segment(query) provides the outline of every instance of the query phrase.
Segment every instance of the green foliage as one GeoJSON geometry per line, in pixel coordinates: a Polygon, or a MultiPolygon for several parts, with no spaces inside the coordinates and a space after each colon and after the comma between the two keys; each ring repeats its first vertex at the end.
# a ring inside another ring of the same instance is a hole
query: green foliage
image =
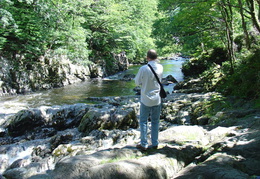
{"type": "Polygon", "coordinates": [[[259,63],[252,59],[258,58],[260,23],[258,18],[259,6],[252,6],[252,3],[259,5],[257,0],[209,0],[205,1],[183,0],[90,0],[86,1],[78,0],[54,0],[50,1],[36,0],[0,0],[0,47],[1,55],[6,57],[15,65],[15,69],[29,69],[31,63],[38,63],[39,56],[50,54],[54,56],[67,56],[71,61],[85,65],[92,62],[99,64],[112,73],[116,63],[113,55],[124,52],[133,64],[142,61],[147,49],[156,48],[160,55],[179,53],[195,56],[191,61],[184,64],[183,71],[186,76],[202,74],[207,69],[213,73],[205,72],[204,75],[214,77],[213,72],[219,74],[215,67],[217,63],[221,68],[221,72],[227,77],[222,81],[223,85],[219,90],[231,94],[249,97],[257,97],[260,93],[255,89],[259,89],[259,63]],[[256,50],[256,54],[244,59],[252,49],[256,50]]]}
{"type": "MultiPolygon", "coordinates": [[[[203,116],[209,118],[210,118],[215,116],[217,112],[225,110],[232,108],[232,105],[227,98],[218,93],[213,93],[215,94],[212,94],[211,98],[200,102],[195,104],[192,112],[192,118],[198,119],[196,118],[203,116]]],[[[220,121],[222,119],[218,118],[220,119],[214,119],[214,123],[216,123],[220,121]]],[[[211,124],[213,124],[212,122],[211,124]]]]}
{"type": "MultiPolygon", "coordinates": [[[[82,17],[76,16],[72,10],[77,4],[70,3],[65,1],[62,3],[57,0],[48,2],[38,1],[33,2],[31,1],[4,1],[0,10],[0,13],[6,15],[1,19],[0,42],[0,49],[2,49],[3,54],[11,60],[15,61],[14,56],[19,54],[21,56],[29,63],[36,62],[40,55],[44,55],[48,51],[52,51],[54,55],[57,54],[67,55],[71,59],[75,61],[79,60],[86,60],[88,57],[88,50],[85,41],[86,32],[81,26],[82,17]]],[[[79,10],[77,13],[81,13],[79,10]]]]}
{"type": "Polygon", "coordinates": [[[249,56],[241,61],[236,67],[236,73],[230,75],[225,78],[222,83],[221,86],[219,86],[218,90],[225,93],[225,94],[238,96],[251,99],[255,99],[259,98],[260,94],[259,90],[260,88],[260,60],[259,62],[260,56],[260,50],[257,50],[249,56]]]}
{"type": "Polygon", "coordinates": [[[254,105],[256,108],[260,108],[260,98],[259,96],[256,100],[255,98],[254,105]]]}
{"type": "MultiPolygon", "coordinates": [[[[215,90],[222,93],[226,95],[232,95],[244,98],[256,100],[256,105],[257,107],[257,102],[260,96],[260,91],[259,93],[260,85],[260,50],[253,51],[251,54],[245,53],[247,56],[242,58],[242,55],[239,56],[243,59],[236,62],[235,69],[235,73],[230,73],[230,63],[227,61],[222,62],[221,65],[216,65],[220,58],[217,57],[215,52],[222,51],[218,49],[217,51],[214,51],[209,55],[205,54],[198,58],[194,58],[184,64],[182,69],[185,75],[190,76],[200,76],[200,77],[204,83],[204,87],[206,90],[213,91],[215,90]],[[215,62],[211,62],[214,58],[215,62]]],[[[221,56],[226,53],[217,53],[221,56]]]]}
{"type": "Polygon", "coordinates": [[[151,34],[151,29],[154,18],[155,20],[156,5],[157,5],[155,0],[151,1],[145,0],[139,1],[135,0],[131,1],[126,1],[105,0],[101,1],[96,1],[92,3],[89,11],[85,15],[88,20],[84,23],[83,27],[89,31],[91,35],[87,37],[87,41],[92,52],[90,57],[96,62],[104,57],[112,59],[110,54],[117,54],[123,51],[127,54],[128,58],[133,59],[137,59],[144,55],[148,48],[154,47],[153,40],[150,36],[151,34]]]}
{"type": "Polygon", "coordinates": [[[208,70],[213,66],[215,66],[215,64],[222,65],[222,63],[228,60],[227,55],[227,51],[222,48],[216,48],[211,51],[203,53],[199,56],[195,58],[193,58],[183,64],[182,71],[183,72],[185,76],[197,76],[201,74],[205,71],[208,70]]]}
{"type": "MultiPolygon", "coordinates": [[[[157,29],[155,29],[154,34],[159,37],[160,41],[164,42],[163,46],[171,46],[174,44],[178,44],[178,46],[181,46],[181,52],[188,52],[190,55],[197,51],[201,52],[217,46],[221,46],[222,42],[222,37],[224,33],[223,25],[219,19],[219,15],[216,9],[216,5],[214,0],[206,1],[192,1],[188,0],[184,1],[178,0],[173,2],[169,0],[161,0],[159,6],[165,15],[158,19],[156,25],[157,29]],[[165,40],[166,37],[169,40],[165,40]]],[[[159,44],[160,48],[163,44],[159,44]]]]}
{"type": "Polygon", "coordinates": [[[215,64],[222,61],[216,56],[217,54],[225,58],[225,53],[214,53],[223,51],[219,49],[214,51],[209,55],[205,54],[198,58],[194,58],[184,64],[182,69],[185,75],[190,76],[200,76],[200,77],[204,83],[204,88],[211,91],[216,89],[217,91],[227,95],[232,95],[244,98],[253,99],[259,99],[260,93],[259,91],[260,87],[260,50],[253,51],[251,54],[245,53],[248,56],[244,57],[240,56],[242,59],[236,62],[235,69],[235,73],[230,73],[230,63],[226,61],[222,62],[220,66],[215,64]]]}
{"type": "Polygon", "coordinates": [[[185,62],[182,67],[182,71],[185,76],[197,76],[203,72],[207,69],[207,60],[206,62],[205,58],[194,58],[190,59],[191,60],[185,62]]]}
{"type": "MultiPolygon", "coordinates": [[[[244,45],[247,49],[257,46],[258,42],[257,38],[259,37],[259,18],[255,18],[259,10],[259,3],[255,0],[211,0],[205,1],[183,0],[160,0],[159,5],[160,15],[156,21],[153,32],[154,36],[157,40],[156,45],[161,49],[171,49],[175,52],[180,52],[184,54],[194,55],[196,56],[203,52],[203,53],[216,48],[223,48],[228,50],[228,58],[231,64],[232,69],[235,62],[234,48],[235,49],[234,43],[237,43],[237,50],[241,51],[241,45],[244,45]],[[242,43],[242,38],[235,38],[238,36],[243,37],[244,41],[242,43]],[[256,5],[252,7],[252,3],[256,5]]],[[[167,53],[167,50],[162,51],[167,53]]]]}
{"type": "Polygon", "coordinates": [[[44,55],[48,52],[54,56],[66,56],[72,61],[76,63],[87,64],[91,60],[95,63],[103,63],[104,59],[108,65],[113,63],[113,54],[117,54],[123,51],[126,52],[128,58],[134,60],[139,58],[145,54],[148,49],[154,47],[154,41],[151,37],[152,26],[155,19],[155,14],[157,11],[157,0],[134,0],[130,1],[122,0],[104,0],[96,1],[92,0],[86,1],[77,0],[67,1],[56,0],[48,1],[37,0],[33,1],[27,0],[16,1],[4,0],[0,2],[0,12],[1,16],[0,21],[0,48],[2,54],[18,64],[24,62],[17,62],[15,56],[19,55],[27,63],[37,62],[39,56],[44,55]]]}
{"type": "Polygon", "coordinates": [[[18,53],[24,53],[25,56],[31,58],[34,54],[34,52],[39,53],[40,50],[39,45],[42,45],[41,40],[43,38],[40,25],[41,19],[36,11],[32,5],[25,3],[16,1],[12,3],[5,3],[1,12],[4,16],[4,21],[2,18],[1,27],[2,27],[0,32],[1,38],[1,46],[0,48],[6,51],[18,53]]]}

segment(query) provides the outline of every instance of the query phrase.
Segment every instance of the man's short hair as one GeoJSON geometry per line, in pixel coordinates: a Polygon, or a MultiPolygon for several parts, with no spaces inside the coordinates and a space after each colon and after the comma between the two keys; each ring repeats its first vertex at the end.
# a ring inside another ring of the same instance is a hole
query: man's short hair
{"type": "Polygon", "coordinates": [[[147,57],[153,60],[157,59],[157,52],[154,50],[152,49],[147,52],[147,57]]]}

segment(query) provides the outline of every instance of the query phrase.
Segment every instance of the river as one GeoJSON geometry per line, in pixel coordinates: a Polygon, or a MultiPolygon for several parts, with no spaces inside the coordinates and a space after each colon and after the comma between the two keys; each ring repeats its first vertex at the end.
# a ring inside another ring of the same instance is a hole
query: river
{"type": "MultiPolygon", "coordinates": [[[[0,119],[9,114],[15,113],[23,109],[34,108],[42,106],[48,106],[69,104],[82,103],[88,103],[86,97],[119,96],[133,95],[136,93],[132,90],[136,87],[135,86],[134,80],[129,81],[125,81],[117,80],[120,75],[131,74],[136,74],[141,65],[135,65],[130,67],[125,71],[104,79],[94,79],[88,80],[84,82],[66,86],[65,87],[42,91],[37,92],[24,95],[18,95],[12,96],[0,97],[0,119]]],[[[178,57],[173,60],[161,60],[161,64],[163,65],[164,69],[163,77],[171,75],[178,81],[183,81],[183,75],[181,71],[182,63],[186,60],[180,57],[178,57]]],[[[171,93],[175,84],[169,84],[171,85],[165,86],[165,90],[171,93]]],[[[0,122],[1,125],[1,119],[0,122]]]]}
{"type": "MultiPolygon", "coordinates": [[[[2,126],[9,116],[13,115],[19,111],[23,109],[36,108],[42,106],[49,106],[70,104],[81,103],[88,103],[87,97],[119,96],[133,95],[136,93],[132,90],[136,87],[135,86],[134,80],[128,81],[122,81],[117,79],[126,74],[136,74],[141,65],[131,66],[127,71],[122,72],[104,79],[96,79],[88,80],[84,82],[67,86],[60,88],[48,90],[22,95],[0,97],[0,132],[4,132],[5,130],[2,126]]],[[[32,155],[33,149],[37,146],[45,148],[49,143],[49,139],[38,139],[36,140],[24,140],[17,142],[13,144],[3,145],[0,148],[0,179],[1,177],[1,173],[10,165],[15,161],[19,159],[30,159],[32,155]]],[[[164,69],[163,77],[170,75],[174,76],[177,81],[183,81],[183,75],[181,71],[182,64],[186,59],[179,58],[175,60],[162,60],[161,63],[163,65],[164,69]]],[[[45,167],[41,168],[41,170],[45,170],[47,165],[49,169],[53,169],[55,163],[51,159],[45,167]]],[[[172,92],[174,84],[170,84],[172,85],[165,86],[166,91],[172,92]]]]}

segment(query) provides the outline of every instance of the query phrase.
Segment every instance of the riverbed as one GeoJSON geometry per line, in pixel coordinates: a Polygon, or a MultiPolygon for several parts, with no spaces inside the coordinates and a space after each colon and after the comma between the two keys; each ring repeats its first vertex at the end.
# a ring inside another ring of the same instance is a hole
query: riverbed
{"type": "MultiPolygon", "coordinates": [[[[87,98],[90,97],[118,96],[123,96],[132,95],[136,94],[134,90],[135,86],[134,80],[129,81],[117,80],[122,76],[129,74],[137,74],[140,65],[134,65],[129,67],[129,69],[125,71],[103,79],[95,79],[87,80],[83,82],[59,88],[31,93],[29,94],[0,97],[0,126],[3,121],[4,116],[15,113],[23,109],[36,108],[42,106],[49,106],[69,104],[82,103],[88,103],[87,98]]],[[[161,64],[163,65],[164,69],[163,77],[167,77],[168,75],[172,75],[178,82],[183,80],[184,77],[181,71],[182,64],[186,59],[178,57],[173,60],[161,60],[161,64]]],[[[175,84],[169,84],[171,85],[165,86],[165,90],[171,93],[175,84]]]]}

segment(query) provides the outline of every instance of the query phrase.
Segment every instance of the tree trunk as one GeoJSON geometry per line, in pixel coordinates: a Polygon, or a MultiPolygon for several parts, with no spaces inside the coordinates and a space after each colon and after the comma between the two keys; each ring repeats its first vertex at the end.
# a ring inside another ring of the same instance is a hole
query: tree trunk
{"type": "Polygon", "coordinates": [[[245,38],[246,46],[248,50],[251,48],[251,45],[248,31],[247,30],[247,25],[246,25],[244,13],[242,1],[240,0],[238,0],[240,13],[242,21],[242,26],[244,33],[245,38]]]}
{"type": "MultiPolygon", "coordinates": [[[[252,16],[252,21],[254,26],[257,30],[260,34],[260,25],[259,18],[259,14],[257,14],[256,9],[256,5],[254,0],[247,0],[247,3],[249,7],[251,18],[252,16]]],[[[260,5],[259,1],[257,1],[258,5],[259,6],[260,6],[259,3],[260,5]]]]}
{"type": "Polygon", "coordinates": [[[222,0],[220,3],[220,5],[221,13],[225,23],[226,32],[227,46],[228,54],[230,62],[230,73],[233,74],[234,72],[234,60],[235,62],[234,48],[233,43],[234,45],[233,30],[233,13],[230,1],[228,0],[225,2],[222,0]]]}

